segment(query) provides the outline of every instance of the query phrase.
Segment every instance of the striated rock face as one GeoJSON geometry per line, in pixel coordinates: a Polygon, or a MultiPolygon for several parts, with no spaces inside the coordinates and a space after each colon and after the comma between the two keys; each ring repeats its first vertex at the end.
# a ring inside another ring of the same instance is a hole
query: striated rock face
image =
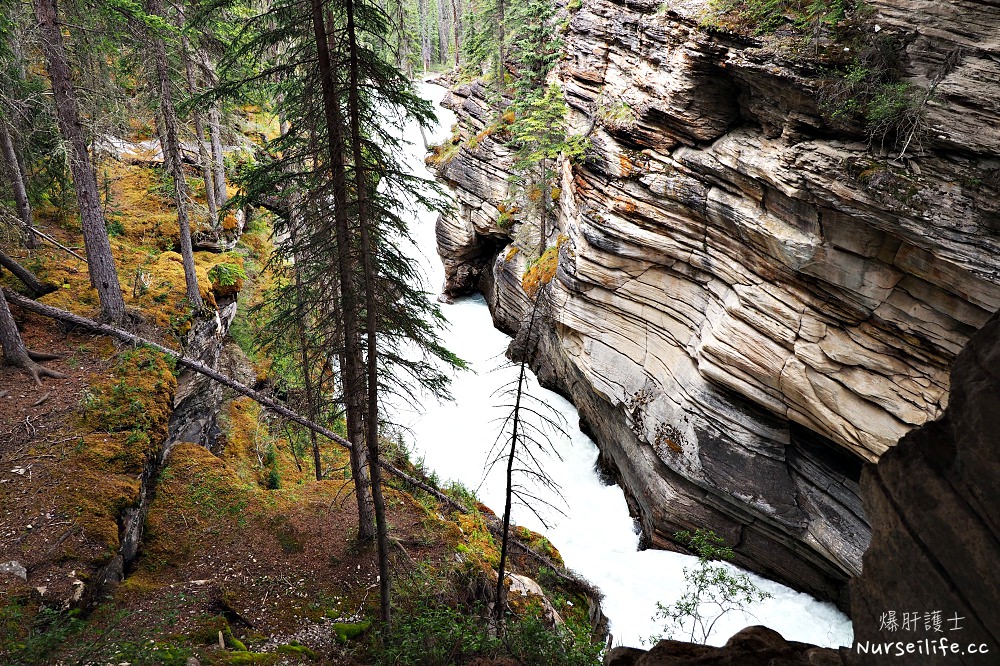
{"type": "Polygon", "coordinates": [[[895,646],[890,656],[861,653],[861,645],[946,639],[949,652],[923,659],[920,663],[986,663],[990,655],[968,654],[967,646],[985,644],[992,654],[1000,647],[1000,613],[996,612],[1000,589],[1000,499],[1000,461],[995,448],[1000,427],[1000,316],[996,316],[975,336],[959,356],[951,372],[951,400],[944,417],[908,434],[875,465],[867,466],[861,480],[865,504],[873,523],[872,544],[864,556],[864,573],[852,583],[852,606],[857,647],[855,655],[860,663],[898,663],[895,646]],[[918,615],[916,626],[904,627],[904,613],[918,615]],[[951,653],[950,643],[956,643],[963,654],[951,653]],[[898,627],[892,628],[889,612],[894,612],[898,627]]]}
{"type": "MultiPolygon", "coordinates": [[[[591,132],[586,162],[564,168],[558,232],[568,235],[553,286],[551,327],[533,361],[542,379],[570,396],[624,485],[651,544],[668,548],[674,530],[709,527],[735,545],[739,562],[847,607],[846,581],[859,573],[870,531],[859,498],[858,478],[863,461],[875,461],[904,434],[941,414],[949,400],[948,368],[969,337],[1000,305],[1000,199],[997,195],[1000,170],[1000,7],[995,3],[872,2],[871,24],[899,35],[901,68],[918,92],[936,86],[923,108],[919,146],[901,157],[872,150],[857,127],[829,124],[816,101],[822,85],[815,62],[787,57],[773,44],[709,32],[698,26],[707,3],[688,0],[659,12],[660,2],[586,0],[569,24],[560,79],[577,127],[591,132]]],[[[439,221],[438,238],[448,274],[445,293],[483,288],[500,327],[517,330],[527,301],[519,286],[525,254],[497,250],[505,243],[531,233],[530,219],[499,227],[511,159],[503,143],[487,136],[440,166],[440,175],[456,187],[459,214],[439,221]]],[[[465,139],[481,131],[494,118],[480,86],[467,84],[445,100],[462,115],[465,139]]]]}

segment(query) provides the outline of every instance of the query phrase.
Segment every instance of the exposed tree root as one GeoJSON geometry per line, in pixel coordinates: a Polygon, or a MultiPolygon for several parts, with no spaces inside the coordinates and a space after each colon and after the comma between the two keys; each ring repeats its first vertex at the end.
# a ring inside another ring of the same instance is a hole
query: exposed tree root
{"type": "Polygon", "coordinates": [[[47,377],[57,379],[66,379],[67,375],[40,365],[30,358],[19,363],[15,362],[8,364],[21,369],[32,377],[37,386],[42,386],[42,377],[47,377]]]}
{"type": "Polygon", "coordinates": [[[41,362],[55,360],[62,358],[62,354],[54,354],[34,351],[29,349],[27,352],[30,359],[36,362],[41,362]]]}

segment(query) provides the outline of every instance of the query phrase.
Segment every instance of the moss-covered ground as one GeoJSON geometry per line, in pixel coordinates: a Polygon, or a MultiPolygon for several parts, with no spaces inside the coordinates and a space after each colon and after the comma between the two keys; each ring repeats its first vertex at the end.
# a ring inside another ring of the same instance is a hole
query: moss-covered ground
{"type": "MultiPolygon", "coordinates": [[[[463,516],[403,487],[387,488],[397,626],[389,635],[377,620],[377,568],[372,545],[357,541],[357,510],[345,452],[321,442],[322,481],[316,481],[308,437],[245,398],[227,399],[220,410],[221,437],[213,451],[185,442],[172,447],[153,487],[138,555],[120,583],[95,596],[97,575],[119,552],[124,510],[138,506],[142,469],[160,454],[177,389],[176,367],[152,350],[117,347],[106,339],[63,329],[48,320],[14,310],[30,348],[63,354],[47,365],[69,376],[37,388],[17,369],[0,368],[0,561],[23,564],[26,576],[0,574],[0,664],[185,664],[192,655],[203,664],[393,664],[503,663],[507,643],[490,634],[484,620],[498,547],[486,524],[487,508],[463,516]]],[[[100,166],[109,230],[127,304],[140,314],[140,333],[179,349],[191,320],[176,242],[175,219],[158,167],[110,162],[100,166]]],[[[580,588],[568,588],[536,564],[514,554],[511,567],[541,581],[573,631],[537,634],[539,605],[528,599],[517,605],[524,617],[510,624],[522,643],[520,663],[592,663],[597,648],[586,647],[587,604],[580,588]]],[[[263,382],[279,371],[275,350],[250,344],[256,331],[247,306],[265,301],[280,278],[263,269],[272,249],[267,225],[252,225],[235,253],[195,253],[200,286],[208,307],[215,305],[208,270],[221,263],[236,264],[248,275],[234,332],[249,352],[252,376],[263,382]]],[[[83,263],[60,250],[48,247],[9,252],[58,289],[41,300],[92,317],[98,306],[83,263]]],[[[82,248],[79,224],[72,216],[40,206],[37,221],[45,231],[69,247],[82,248]]],[[[518,535],[558,564],[558,552],[542,536],[520,530],[518,535]]],[[[398,448],[390,447],[398,465],[410,465],[398,448]]],[[[18,288],[8,273],[0,281],[18,288]]],[[[466,503],[475,499],[456,489],[466,503]]]]}

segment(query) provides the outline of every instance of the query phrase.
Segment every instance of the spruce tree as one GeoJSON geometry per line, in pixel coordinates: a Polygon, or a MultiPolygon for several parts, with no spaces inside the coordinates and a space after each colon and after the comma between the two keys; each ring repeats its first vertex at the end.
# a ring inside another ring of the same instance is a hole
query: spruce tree
{"type": "Polygon", "coordinates": [[[35,13],[41,32],[41,43],[50,76],[59,126],[68,147],[70,166],[79,207],[90,280],[99,295],[102,319],[118,324],[125,316],[125,305],[101,207],[96,175],[91,161],[65,47],[63,40],[62,27],[55,0],[34,0],[35,13]]]}
{"type": "Polygon", "coordinates": [[[435,186],[409,174],[401,161],[401,126],[409,116],[426,125],[432,116],[429,105],[415,95],[385,43],[396,18],[373,3],[342,0],[313,0],[308,6],[292,2],[274,4],[268,13],[248,22],[226,63],[243,63],[255,54],[270,53],[268,61],[238,81],[222,84],[237,95],[251,82],[259,90],[263,84],[287,124],[281,136],[266,146],[256,165],[241,176],[241,201],[263,203],[280,216],[279,230],[295,226],[280,250],[287,257],[294,257],[296,278],[287,284],[273,332],[304,327],[306,332],[295,336],[311,349],[302,358],[325,358],[337,360],[349,439],[353,443],[352,468],[359,504],[359,536],[378,537],[384,618],[389,620],[387,531],[378,472],[379,425],[386,415],[380,407],[382,397],[393,391],[412,398],[420,386],[442,396],[448,381],[439,364],[461,364],[436,338],[444,319],[421,287],[419,266],[398,249],[407,245],[409,212],[416,206],[438,206],[435,186]],[[370,479],[372,500],[365,495],[370,479]]]}

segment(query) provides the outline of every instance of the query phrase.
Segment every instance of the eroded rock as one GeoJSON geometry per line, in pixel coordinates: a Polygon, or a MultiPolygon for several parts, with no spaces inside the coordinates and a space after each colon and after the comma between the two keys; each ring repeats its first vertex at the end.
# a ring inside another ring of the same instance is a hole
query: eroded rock
{"type": "Polygon", "coordinates": [[[608,652],[604,662],[605,666],[758,666],[840,666],[843,662],[838,651],[786,640],[776,632],[764,626],[753,626],[742,630],[730,638],[723,648],[663,639],[648,651],[625,647],[616,648],[608,652]]]}
{"type": "MultiPolygon", "coordinates": [[[[919,663],[986,663],[991,654],[969,654],[968,645],[986,645],[991,653],[1000,649],[1000,614],[996,611],[1000,592],[1000,486],[1000,458],[997,454],[997,435],[1000,431],[1000,314],[978,332],[961,353],[951,371],[951,401],[943,417],[909,433],[875,465],[867,465],[862,478],[863,499],[873,527],[871,545],[865,554],[863,573],[852,585],[852,611],[857,645],[945,641],[948,654],[934,653],[919,663]],[[952,642],[959,650],[952,654],[952,642]]],[[[899,663],[898,655],[878,656],[856,650],[859,663],[899,663]]]]}
{"type": "MultiPolygon", "coordinates": [[[[577,128],[592,131],[585,161],[564,169],[557,232],[568,236],[552,288],[552,322],[532,362],[544,382],[574,399],[608,466],[617,471],[650,544],[669,548],[674,531],[704,526],[736,546],[737,562],[848,607],[846,581],[859,573],[869,533],[857,486],[862,463],[879,459],[906,432],[938,417],[949,402],[948,368],[966,341],[1000,305],[1000,197],[986,176],[1000,167],[993,144],[1000,121],[1000,88],[984,85],[995,65],[998,23],[924,3],[908,3],[906,9],[877,2],[872,20],[904,37],[903,73],[916,86],[929,86],[945,56],[961,46],[963,55],[939,85],[950,97],[927,104],[926,126],[942,130],[923,141],[914,163],[896,163],[824,116],[815,99],[823,83],[814,62],[786,58],[758,40],[707,32],[698,25],[705,2],[674,3],[664,12],[652,3],[586,0],[569,25],[559,77],[577,128]],[[989,137],[977,139],[963,112],[989,137]]],[[[448,273],[447,294],[483,289],[499,328],[519,328],[528,302],[519,284],[526,257],[503,246],[534,223],[500,211],[509,196],[510,150],[488,137],[456,151],[438,170],[456,189],[460,213],[438,224],[439,245],[448,273]]],[[[458,88],[446,102],[463,118],[458,134],[465,140],[484,130],[493,116],[480,85],[458,88]]]]}

